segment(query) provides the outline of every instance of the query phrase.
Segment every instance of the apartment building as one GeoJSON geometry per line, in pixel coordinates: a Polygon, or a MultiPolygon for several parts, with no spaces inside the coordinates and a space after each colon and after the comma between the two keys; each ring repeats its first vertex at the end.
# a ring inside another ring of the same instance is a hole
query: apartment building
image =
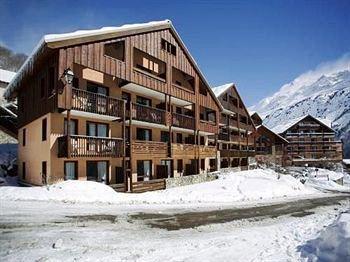
{"type": "Polygon", "coordinates": [[[255,140],[255,159],[258,164],[272,165],[276,165],[283,166],[285,163],[285,156],[284,152],[289,142],[286,139],[272,131],[272,130],[264,125],[262,120],[258,113],[255,112],[251,114],[251,118],[256,128],[256,132],[251,134],[255,140]]]}
{"type": "Polygon", "coordinates": [[[162,21],[54,35],[46,35],[41,41],[7,88],[5,95],[8,100],[18,98],[18,136],[19,142],[18,155],[19,175],[23,182],[36,185],[49,184],[68,179],[76,179],[96,181],[112,185],[115,189],[137,192],[164,188],[164,178],[183,176],[217,170],[218,164],[217,140],[208,137],[216,137],[219,132],[219,118],[222,107],[191,55],[170,21],[162,21]]]}
{"type": "Polygon", "coordinates": [[[237,168],[243,170],[248,169],[249,158],[254,158],[255,154],[255,139],[252,134],[255,132],[255,127],[247,110],[238,92],[236,86],[233,83],[211,88],[223,107],[223,110],[220,115],[220,129],[218,137],[218,149],[220,152],[220,168],[237,168]]]}
{"type": "Polygon", "coordinates": [[[286,139],[289,143],[285,151],[286,159],[286,165],[305,166],[304,165],[321,167],[330,163],[340,163],[343,158],[342,142],[335,139],[335,131],[331,128],[331,124],[327,123],[325,119],[316,118],[310,115],[307,115],[300,118],[291,120],[285,124],[279,125],[271,129],[276,133],[277,133],[286,139]]]}

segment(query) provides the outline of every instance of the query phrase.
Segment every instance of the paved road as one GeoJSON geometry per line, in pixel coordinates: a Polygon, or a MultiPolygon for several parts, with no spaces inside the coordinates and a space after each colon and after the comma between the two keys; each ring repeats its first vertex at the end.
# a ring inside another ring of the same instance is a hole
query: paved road
{"type": "Polygon", "coordinates": [[[199,226],[218,223],[223,223],[243,219],[260,220],[266,218],[274,218],[285,215],[290,215],[294,217],[303,217],[314,213],[313,209],[324,206],[340,205],[340,201],[346,201],[350,204],[350,195],[344,195],[342,196],[328,197],[322,198],[299,200],[290,202],[257,207],[243,208],[228,209],[200,212],[191,212],[172,214],[146,213],[141,213],[130,215],[131,219],[136,220],[143,220],[144,222],[152,227],[170,230],[175,230],[198,227],[199,226]]]}

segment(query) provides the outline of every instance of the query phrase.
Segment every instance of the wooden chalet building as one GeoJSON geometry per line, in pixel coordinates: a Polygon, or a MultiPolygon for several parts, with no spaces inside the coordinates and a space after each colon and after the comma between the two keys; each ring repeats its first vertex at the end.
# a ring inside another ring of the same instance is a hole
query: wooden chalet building
{"type": "MultiPolygon", "coordinates": [[[[55,35],[46,35],[38,45],[9,85],[5,95],[8,100],[18,98],[18,136],[19,142],[18,155],[19,175],[23,182],[39,185],[70,179],[92,180],[112,185],[116,188],[135,192],[164,188],[164,178],[182,176],[217,170],[218,153],[215,140],[209,141],[208,137],[216,136],[219,132],[219,119],[221,106],[185,45],[169,20],[163,21],[55,35]]],[[[249,145],[245,133],[253,128],[247,117],[245,107],[236,107],[242,119],[239,130],[242,134],[237,141],[241,147],[249,145]]],[[[240,155],[239,165],[247,158],[240,155]]]]}
{"type": "Polygon", "coordinates": [[[304,165],[321,167],[330,163],[341,163],[343,157],[342,142],[335,139],[335,132],[329,123],[326,123],[325,119],[319,119],[307,114],[306,116],[296,119],[294,119],[285,124],[278,125],[272,129],[275,133],[277,133],[286,139],[289,143],[285,151],[286,159],[285,165],[306,166],[304,165]]]}
{"type": "Polygon", "coordinates": [[[223,109],[220,115],[220,129],[218,137],[218,149],[220,152],[220,168],[238,168],[243,170],[248,168],[249,161],[249,157],[254,157],[255,153],[254,137],[250,135],[255,132],[255,127],[245,106],[233,82],[225,85],[211,88],[222,105],[223,109]]]}
{"type": "Polygon", "coordinates": [[[251,134],[255,140],[255,159],[258,164],[264,164],[271,165],[271,164],[283,166],[285,163],[285,156],[284,152],[288,144],[287,140],[281,136],[277,134],[263,124],[261,117],[256,112],[251,115],[251,118],[256,128],[256,132],[251,134]]]}

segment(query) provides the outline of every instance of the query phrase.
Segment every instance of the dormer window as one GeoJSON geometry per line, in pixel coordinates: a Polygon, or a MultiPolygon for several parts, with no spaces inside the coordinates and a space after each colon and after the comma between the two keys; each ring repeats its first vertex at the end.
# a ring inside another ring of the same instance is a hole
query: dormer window
{"type": "Polygon", "coordinates": [[[160,78],[166,80],[166,63],[142,51],[138,49],[134,48],[134,67],[141,70],[160,78]]]}
{"type": "Polygon", "coordinates": [[[125,41],[119,41],[110,43],[104,45],[104,54],[111,57],[121,61],[125,61],[125,41]]]}
{"type": "Polygon", "coordinates": [[[171,54],[175,56],[176,56],[176,46],[174,45],[162,38],[161,41],[161,48],[171,54]]]}

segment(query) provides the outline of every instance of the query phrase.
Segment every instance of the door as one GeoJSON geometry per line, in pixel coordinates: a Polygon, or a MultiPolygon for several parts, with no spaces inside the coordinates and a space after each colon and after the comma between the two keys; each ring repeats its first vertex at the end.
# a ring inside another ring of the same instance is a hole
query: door
{"type": "Polygon", "coordinates": [[[104,183],[104,184],[108,184],[108,162],[106,161],[87,161],[87,165],[86,169],[87,175],[87,180],[90,181],[94,181],[104,183]]]}
{"type": "Polygon", "coordinates": [[[137,174],[138,178],[137,181],[147,181],[151,180],[152,172],[152,161],[148,160],[138,160],[137,163],[137,174]]]}
{"type": "Polygon", "coordinates": [[[166,177],[168,178],[173,177],[173,169],[172,160],[161,160],[161,165],[165,166],[168,168],[166,169],[167,171],[166,177]]]}

